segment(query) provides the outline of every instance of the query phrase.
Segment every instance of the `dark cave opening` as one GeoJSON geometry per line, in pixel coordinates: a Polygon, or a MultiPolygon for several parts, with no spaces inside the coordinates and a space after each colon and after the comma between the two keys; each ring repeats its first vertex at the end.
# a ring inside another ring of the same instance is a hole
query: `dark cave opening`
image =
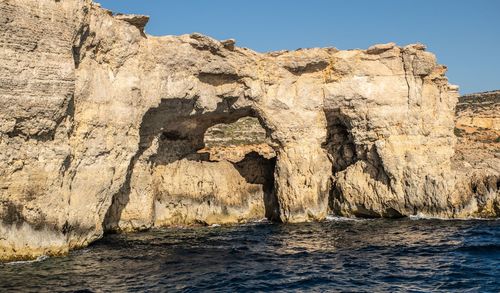
{"type": "MultiPolygon", "coordinates": [[[[393,218],[399,218],[404,216],[398,211],[398,207],[386,206],[384,210],[380,211],[376,211],[353,198],[352,194],[347,198],[343,193],[343,189],[339,184],[339,177],[346,176],[346,169],[360,161],[363,174],[367,175],[373,180],[390,189],[390,179],[383,166],[383,164],[373,140],[368,140],[364,143],[356,142],[353,133],[353,121],[338,108],[324,111],[327,121],[327,137],[323,147],[327,152],[332,164],[332,180],[329,198],[329,208],[331,213],[341,216],[346,216],[344,213],[347,207],[347,216],[352,215],[364,218],[378,218],[382,217],[393,218]]],[[[373,190],[372,192],[376,194],[379,191],[373,190]]]]}
{"type": "Polygon", "coordinates": [[[249,183],[262,185],[263,191],[263,196],[265,211],[265,217],[269,220],[275,222],[280,222],[278,200],[274,191],[274,172],[276,165],[276,156],[268,159],[253,150],[251,153],[246,154],[244,159],[234,164],[235,167],[242,177],[249,183]]]}
{"type": "Polygon", "coordinates": [[[335,175],[339,172],[343,171],[349,166],[355,163],[358,159],[356,148],[351,130],[352,127],[347,116],[343,115],[339,109],[335,109],[324,112],[327,120],[327,137],[323,147],[327,152],[332,164],[332,182],[329,197],[329,207],[330,211],[337,215],[341,215],[339,204],[344,200],[341,189],[337,185],[335,178],[335,175]]]}

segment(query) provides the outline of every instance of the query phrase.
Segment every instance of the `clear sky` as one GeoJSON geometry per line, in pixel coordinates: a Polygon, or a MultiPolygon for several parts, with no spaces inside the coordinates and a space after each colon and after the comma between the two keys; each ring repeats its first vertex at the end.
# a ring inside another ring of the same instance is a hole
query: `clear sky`
{"type": "Polygon", "coordinates": [[[377,43],[396,42],[399,46],[417,42],[425,43],[429,50],[436,54],[440,63],[448,66],[449,70],[447,74],[451,82],[460,86],[462,94],[483,91],[500,89],[500,0],[365,0],[203,0],[94,0],[115,12],[142,14],[150,15],[151,19],[146,29],[147,33],[153,35],[174,35],[198,32],[220,39],[235,38],[238,46],[247,47],[260,52],[288,49],[331,46],[341,49],[364,48],[377,43]]]}

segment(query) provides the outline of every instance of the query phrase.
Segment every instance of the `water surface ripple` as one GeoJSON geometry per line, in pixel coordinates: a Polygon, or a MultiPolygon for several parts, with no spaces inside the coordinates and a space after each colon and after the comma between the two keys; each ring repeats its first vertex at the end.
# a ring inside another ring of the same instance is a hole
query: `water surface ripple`
{"type": "Polygon", "coordinates": [[[160,229],[133,234],[109,235],[85,249],[72,252],[68,257],[50,258],[35,262],[0,264],[0,292],[154,292],[177,291],[191,292],[206,291],[226,292],[263,291],[307,291],[376,292],[380,291],[405,292],[500,292],[500,221],[403,220],[352,220],[335,219],[325,222],[281,225],[262,223],[234,226],[160,229]]]}

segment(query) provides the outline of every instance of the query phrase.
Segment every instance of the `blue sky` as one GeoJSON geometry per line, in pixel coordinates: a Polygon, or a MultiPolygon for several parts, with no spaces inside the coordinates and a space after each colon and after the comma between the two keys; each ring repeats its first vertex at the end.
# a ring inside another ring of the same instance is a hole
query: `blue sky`
{"type": "Polygon", "coordinates": [[[396,42],[399,46],[417,42],[425,43],[429,50],[436,54],[439,62],[448,66],[449,70],[447,75],[451,82],[460,86],[462,94],[467,93],[500,89],[500,0],[421,0],[417,1],[395,0],[336,0],[160,0],[94,0],[115,12],[145,14],[152,16],[145,32],[152,35],[174,35],[198,32],[220,39],[235,38],[238,46],[247,47],[261,52],[285,49],[332,46],[340,49],[365,48],[376,43],[396,42]]]}

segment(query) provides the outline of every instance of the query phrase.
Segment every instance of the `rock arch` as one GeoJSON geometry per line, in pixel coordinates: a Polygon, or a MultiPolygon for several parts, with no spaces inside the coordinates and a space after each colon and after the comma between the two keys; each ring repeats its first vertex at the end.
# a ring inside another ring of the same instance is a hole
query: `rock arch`
{"type": "Polygon", "coordinates": [[[143,117],[139,132],[140,139],[138,150],[131,160],[124,184],[116,194],[104,220],[104,230],[139,230],[157,226],[224,223],[236,223],[251,220],[259,220],[265,217],[279,221],[279,212],[274,192],[274,169],[275,163],[274,152],[266,158],[257,152],[243,149],[239,156],[234,157],[227,154],[220,154],[223,150],[215,150],[217,154],[210,154],[205,147],[206,133],[209,128],[219,124],[232,124],[244,117],[258,117],[257,112],[250,107],[234,108],[233,104],[236,99],[227,100],[223,99],[212,111],[204,112],[196,108],[197,99],[162,99],[159,105],[148,110],[143,117]]]}

